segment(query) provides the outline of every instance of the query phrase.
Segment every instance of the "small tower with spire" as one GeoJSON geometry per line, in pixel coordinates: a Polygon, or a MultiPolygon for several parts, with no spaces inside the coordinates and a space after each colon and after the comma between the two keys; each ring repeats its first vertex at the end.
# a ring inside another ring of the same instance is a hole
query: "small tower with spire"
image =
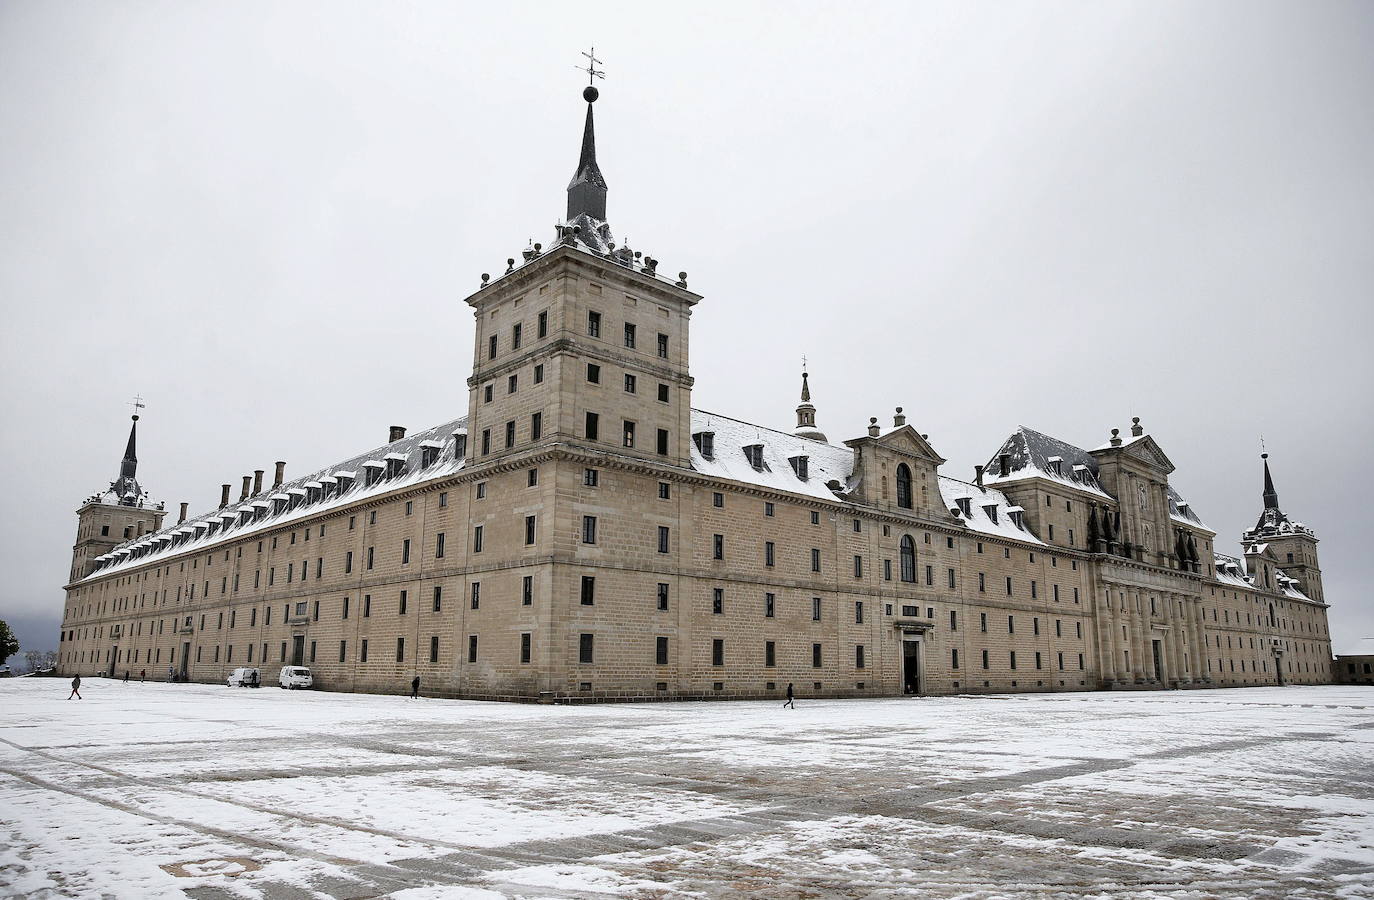
{"type": "Polygon", "coordinates": [[[826,435],[816,427],[816,408],[811,402],[809,383],[809,375],[804,365],[802,376],[802,382],[800,398],[801,402],[796,408],[797,424],[794,432],[796,436],[821,442],[827,442],[826,435]]]}
{"type": "Polygon", "coordinates": [[[1263,468],[1262,512],[1254,528],[1244,533],[1241,540],[1248,546],[1258,543],[1268,544],[1278,560],[1278,567],[1287,575],[1297,580],[1303,593],[1311,599],[1324,602],[1316,544],[1318,540],[1313,530],[1300,522],[1292,520],[1281,510],[1268,459],[1270,455],[1265,451],[1261,456],[1263,468]]]}
{"type": "Polygon", "coordinates": [[[138,411],[145,405],[136,398],[129,434],[117,477],[107,488],[88,497],[78,510],[78,531],[74,545],[69,581],[75,581],[90,573],[93,567],[93,561],[123,542],[160,529],[165,513],[164,503],[152,503],[136,478],[138,460],[136,450],[138,411]]]}

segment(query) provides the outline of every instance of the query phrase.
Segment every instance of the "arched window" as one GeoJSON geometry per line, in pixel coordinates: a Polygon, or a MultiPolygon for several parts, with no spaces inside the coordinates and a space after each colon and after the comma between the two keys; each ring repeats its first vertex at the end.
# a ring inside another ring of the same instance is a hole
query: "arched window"
{"type": "Polygon", "coordinates": [[[902,582],[916,583],[915,543],[911,535],[903,535],[900,546],[900,577],[902,582]]]}
{"type": "Polygon", "coordinates": [[[905,463],[900,463],[897,468],[897,504],[899,508],[912,509],[911,471],[905,463]]]}

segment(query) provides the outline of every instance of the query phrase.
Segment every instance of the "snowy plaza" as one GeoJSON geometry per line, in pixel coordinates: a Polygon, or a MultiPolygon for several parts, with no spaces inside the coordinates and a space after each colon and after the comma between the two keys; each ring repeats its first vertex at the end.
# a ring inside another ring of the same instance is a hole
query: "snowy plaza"
{"type": "Polygon", "coordinates": [[[0,683],[0,895],[42,897],[631,897],[1374,897],[1374,689],[1317,687],[868,700],[799,701],[795,712],[762,702],[541,706],[87,679],[82,701],[68,700],[65,680],[25,679],[0,683]]]}

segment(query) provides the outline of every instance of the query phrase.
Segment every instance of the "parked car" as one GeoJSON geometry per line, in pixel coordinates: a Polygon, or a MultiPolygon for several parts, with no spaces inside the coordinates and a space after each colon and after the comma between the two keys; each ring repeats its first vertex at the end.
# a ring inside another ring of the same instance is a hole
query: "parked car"
{"type": "Polygon", "coordinates": [[[257,668],[249,667],[241,667],[232,671],[227,680],[228,687],[260,687],[260,673],[257,668]]]}
{"type": "Polygon", "coordinates": [[[306,667],[294,666],[286,666],[281,668],[279,675],[279,686],[285,689],[308,688],[313,687],[313,677],[310,669],[306,667]]]}

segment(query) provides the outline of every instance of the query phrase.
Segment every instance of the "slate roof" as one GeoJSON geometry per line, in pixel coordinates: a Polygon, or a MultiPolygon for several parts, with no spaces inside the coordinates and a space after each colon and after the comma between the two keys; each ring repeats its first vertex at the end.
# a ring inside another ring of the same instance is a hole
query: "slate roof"
{"type": "Polygon", "coordinates": [[[992,457],[985,468],[984,483],[993,483],[1023,478],[1033,475],[1059,482],[1082,491],[1113,499],[1098,483],[1098,463],[1086,450],[1024,426],[1019,426],[992,457]],[[1009,475],[1004,477],[1000,473],[1000,457],[1004,454],[1010,455],[1009,475]],[[1054,468],[1052,461],[1057,458],[1060,462],[1058,473],[1054,468]]]}

